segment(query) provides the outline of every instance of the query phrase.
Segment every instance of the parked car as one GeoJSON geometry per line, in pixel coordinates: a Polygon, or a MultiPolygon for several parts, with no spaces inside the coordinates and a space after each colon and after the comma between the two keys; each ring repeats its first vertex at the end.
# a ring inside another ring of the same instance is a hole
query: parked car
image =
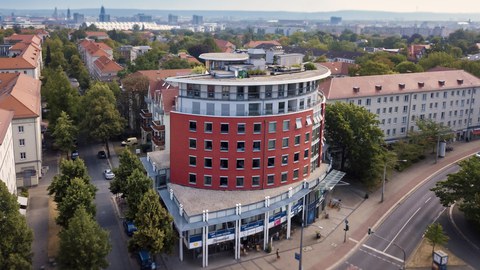
{"type": "Polygon", "coordinates": [[[123,222],[123,226],[126,234],[131,237],[133,234],[133,233],[137,231],[137,229],[133,221],[124,220],[123,222]]]}
{"type": "Polygon", "coordinates": [[[478,158],[480,158],[480,152],[478,152],[474,155],[478,158]]]}
{"type": "Polygon", "coordinates": [[[110,180],[114,178],[115,176],[115,174],[110,170],[112,169],[105,169],[103,173],[106,180],[110,180]]]}
{"type": "Polygon", "coordinates": [[[102,150],[97,153],[97,157],[100,159],[106,159],[107,157],[106,152],[102,150]]]}
{"type": "Polygon", "coordinates": [[[136,137],[131,137],[129,138],[128,138],[124,141],[121,142],[121,145],[124,146],[129,146],[134,145],[138,143],[138,141],[136,137]]]}
{"type": "Polygon", "coordinates": [[[79,154],[77,150],[73,150],[75,151],[72,151],[71,155],[71,159],[74,160],[78,158],[79,156],[79,154]]]}
{"type": "Polygon", "coordinates": [[[141,270],[152,270],[156,269],[156,265],[153,261],[148,251],[144,250],[140,250],[137,255],[141,268],[141,270]]]}

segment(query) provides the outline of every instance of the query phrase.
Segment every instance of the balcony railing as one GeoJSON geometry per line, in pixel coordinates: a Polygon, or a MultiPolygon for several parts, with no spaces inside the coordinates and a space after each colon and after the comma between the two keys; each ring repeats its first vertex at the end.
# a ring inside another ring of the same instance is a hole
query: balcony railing
{"type": "Polygon", "coordinates": [[[145,132],[151,132],[152,130],[151,126],[147,123],[143,122],[141,125],[142,130],[145,132]]]}
{"type": "Polygon", "coordinates": [[[162,148],[165,146],[165,141],[164,139],[159,137],[160,136],[153,136],[152,139],[153,144],[157,147],[162,148]]]}
{"type": "Polygon", "coordinates": [[[153,130],[161,132],[165,131],[165,126],[163,125],[158,121],[152,121],[152,125],[151,126],[153,130]]]}
{"type": "Polygon", "coordinates": [[[145,119],[150,118],[152,118],[152,113],[148,111],[150,110],[146,109],[142,109],[140,113],[140,116],[145,119]]]}

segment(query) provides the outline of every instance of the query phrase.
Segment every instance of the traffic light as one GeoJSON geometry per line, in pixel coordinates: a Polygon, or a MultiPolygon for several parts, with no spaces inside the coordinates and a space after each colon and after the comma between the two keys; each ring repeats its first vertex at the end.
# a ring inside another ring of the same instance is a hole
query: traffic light
{"type": "Polygon", "coordinates": [[[345,224],[345,228],[344,229],[345,231],[349,231],[349,225],[347,224],[345,224]]]}

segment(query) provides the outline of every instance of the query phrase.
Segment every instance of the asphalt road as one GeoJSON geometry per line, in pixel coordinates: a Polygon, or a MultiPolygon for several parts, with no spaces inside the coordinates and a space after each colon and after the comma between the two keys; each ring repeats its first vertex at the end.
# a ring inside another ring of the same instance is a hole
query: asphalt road
{"type": "Polygon", "coordinates": [[[103,174],[103,170],[110,168],[107,159],[98,159],[96,155],[98,151],[103,149],[101,144],[93,144],[79,148],[80,157],[85,161],[92,183],[98,188],[95,201],[97,208],[97,213],[96,218],[98,223],[105,229],[109,231],[110,235],[110,241],[112,245],[112,249],[107,259],[111,265],[107,269],[117,270],[138,268],[138,265],[131,259],[127,249],[127,243],[128,239],[123,230],[121,223],[117,216],[113,205],[112,196],[109,189],[109,180],[105,180],[103,174]]]}
{"type": "MultiPolygon", "coordinates": [[[[429,189],[434,186],[437,181],[445,179],[447,174],[452,173],[458,170],[458,165],[453,165],[435,175],[397,206],[378,228],[371,228],[375,232],[341,265],[336,269],[345,269],[346,265],[351,266],[355,266],[361,269],[381,270],[396,269],[402,269],[404,258],[403,249],[407,258],[411,255],[418,244],[427,226],[439,218],[447,210],[440,203],[438,198],[429,189]]],[[[365,228],[366,234],[369,228],[365,228]]]]}

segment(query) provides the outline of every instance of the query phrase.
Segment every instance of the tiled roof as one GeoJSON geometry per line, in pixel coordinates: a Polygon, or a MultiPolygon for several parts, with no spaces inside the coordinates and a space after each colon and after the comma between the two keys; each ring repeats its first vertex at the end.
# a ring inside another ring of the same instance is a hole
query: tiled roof
{"type": "Polygon", "coordinates": [[[244,47],[249,48],[254,48],[261,44],[269,44],[278,45],[276,46],[281,45],[278,41],[272,40],[268,40],[264,41],[251,41],[245,44],[244,47]]]}
{"type": "Polygon", "coordinates": [[[4,140],[10,124],[12,120],[14,113],[15,112],[11,111],[0,109],[0,144],[1,146],[4,142],[4,140]]]}
{"type": "Polygon", "coordinates": [[[14,111],[14,119],[25,118],[39,117],[41,112],[40,99],[40,93],[41,81],[20,73],[0,73],[0,108],[6,110],[14,111]]]}
{"type": "Polygon", "coordinates": [[[40,45],[41,43],[41,39],[37,35],[25,34],[26,35],[20,34],[13,34],[12,36],[4,38],[5,43],[14,43],[18,42],[29,43],[33,43],[37,45],[40,45]]]}
{"type": "Polygon", "coordinates": [[[332,77],[333,76],[343,75],[347,75],[349,74],[348,69],[352,66],[354,66],[354,64],[347,63],[343,62],[325,62],[319,64],[326,67],[329,69],[330,69],[332,77]]]}
{"type": "Polygon", "coordinates": [[[123,69],[119,64],[105,56],[101,56],[94,62],[95,66],[103,73],[117,72],[123,69]]]}
{"type": "Polygon", "coordinates": [[[462,70],[450,70],[452,71],[434,72],[410,73],[402,74],[382,75],[368,76],[350,77],[332,78],[329,84],[327,81],[320,85],[320,90],[324,92],[328,100],[332,100],[349,98],[362,97],[381,95],[390,95],[406,93],[434,91],[445,89],[465,88],[474,87],[480,87],[480,79],[462,70]]]}
{"type": "Polygon", "coordinates": [[[229,53],[234,51],[234,49],[232,49],[236,46],[230,42],[225,40],[215,39],[214,40],[216,44],[222,52],[226,52],[229,53]]]}
{"type": "Polygon", "coordinates": [[[164,112],[169,113],[173,108],[176,104],[175,105],[176,98],[179,94],[179,89],[180,88],[169,85],[167,89],[168,82],[160,91],[161,96],[161,100],[164,112]]]}
{"type": "Polygon", "coordinates": [[[190,63],[196,63],[200,64],[201,62],[199,60],[192,56],[184,52],[180,52],[179,54],[178,52],[178,57],[179,55],[180,59],[184,59],[188,61],[190,63]]]}
{"type": "Polygon", "coordinates": [[[108,37],[108,34],[106,32],[96,31],[87,31],[85,32],[87,37],[108,37]]]}
{"type": "Polygon", "coordinates": [[[161,85],[163,84],[161,81],[168,77],[170,77],[188,75],[192,73],[192,69],[167,69],[163,70],[141,70],[136,72],[129,76],[142,76],[140,75],[146,76],[149,80],[150,92],[150,96],[153,97],[155,92],[155,90],[157,90],[161,89],[161,85]]]}

